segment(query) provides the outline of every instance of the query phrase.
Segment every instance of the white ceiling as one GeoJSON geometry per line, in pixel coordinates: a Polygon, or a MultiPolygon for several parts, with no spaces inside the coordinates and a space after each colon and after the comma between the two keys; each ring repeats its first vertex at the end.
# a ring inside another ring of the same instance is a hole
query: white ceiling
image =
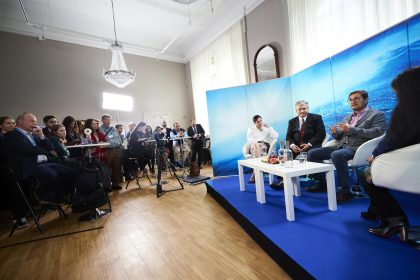
{"type": "MultiPolygon", "coordinates": [[[[114,0],[117,33],[118,41],[124,45],[124,52],[166,60],[178,62],[186,62],[199,51],[243,16],[244,10],[248,13],[265,0],[213,0],[213,13],[211,9],[211,0],[201,0],[189,5],[184,5],[168,0],[114,0]]],[[[0,30],[32,36],[41,37],[43,32],[45,38],[105,49],[109,46],[108,42],[114,41],[111,0],[21,0],[26,12],[29,22],[43,27],[43,31],[27,24],[18,0],[0,0],[0,30]]]]}

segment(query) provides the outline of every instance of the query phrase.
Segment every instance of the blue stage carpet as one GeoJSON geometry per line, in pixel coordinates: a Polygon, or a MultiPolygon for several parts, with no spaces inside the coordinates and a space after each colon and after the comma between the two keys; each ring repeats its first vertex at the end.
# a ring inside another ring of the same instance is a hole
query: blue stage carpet
{"type": "MultiPolygon", "coordinates": [[[[302,191],[302,197],[294,197],[295,215],[296,220],[292,222],[287,221],[286,217],[283,191],[275,191],[269,188],[266,181],[266,204],[261,204],[256,201],[255,186],[247,183],[245,192],[239,191],[239,181],[237,176],[215,179],[206,182],[208,191],[241,225],[280,266],[294,278],[339,279],[420,279],[420,251],[402,242],[395,236],[385,239],[368,233],[366,228],[376,226],[377,223],[360,218],[360,211],[366,211],[369,203],[369,198],[357,198],[342,205],[338,205],[338,210],[334,212],[328,210],[326,193],[317,194],[304,191],[306,181],[301,183],[302,191]]],[[[420,196],[404,193],[395,193],[397,197],[407,214],[412,225],[420,225],[420,196]]]]}

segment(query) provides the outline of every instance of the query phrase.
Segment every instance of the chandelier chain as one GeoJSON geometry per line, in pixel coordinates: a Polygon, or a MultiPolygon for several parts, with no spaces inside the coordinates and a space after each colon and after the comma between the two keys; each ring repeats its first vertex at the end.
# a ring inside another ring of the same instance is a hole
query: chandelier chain
{"type": "Polygon", "coordinates": [[[115,44],[119,45],[118,44],[117,38],[116,27],[115,14],[114,9],[114,5],[113,0],[111,0],[111,1],[113,16],[114,31],[115,39],[115,44]]]}

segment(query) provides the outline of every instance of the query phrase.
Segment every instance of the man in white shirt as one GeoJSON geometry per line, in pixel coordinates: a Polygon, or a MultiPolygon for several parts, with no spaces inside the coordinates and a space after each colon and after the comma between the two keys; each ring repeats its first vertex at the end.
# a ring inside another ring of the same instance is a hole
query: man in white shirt
{"type": "MultiPolygon", "coordinates": [[[[265,122],[264,124],[260,115],[255,115],[253,118],[254,127],[248,128],[247,133],[247,141],[252,144],[251,147],[251,153],[256,155],[256,157],[261,156],[261,147],[265,147],[268,152],[271,140],[278,138],[278,133],[271,127],[269,127],[265,122]]],[[[251,183],[255,183],[254,172],[249,181],[251,183]]]]}

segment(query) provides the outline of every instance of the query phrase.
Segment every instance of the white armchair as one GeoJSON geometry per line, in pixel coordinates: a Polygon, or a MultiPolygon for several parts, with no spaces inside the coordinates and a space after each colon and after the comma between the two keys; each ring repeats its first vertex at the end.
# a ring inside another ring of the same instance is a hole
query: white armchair
{"type": "Polygon", "coordinates": [[[400,191],[415,193],[420,194],[420,144],[414,145],[395,150],[378,156],[373,162],[371,167],[372,179],[374,185],[400,191]]]}
{"type": "MultiPolygon", "coordinates": [[[[353,171],[353,178],[354,184],[352,188],[352,192],[358,196],[361,192],[361,188],[360,190],[357,174],[357,168],[369,165],[368,164],[367,160],[372,154],[373,150],[377,147],[378,143],[382,140],[385,135],[385,134],[376,138],[370,140],[364,143],[357,149],[353,159],[348,161],[348,165],[353,171]]],[[[336,147],[340,142],[334,139],[330,141],[323,145],[323,147],[336,147]]],[[[328,160],[324,160],[324,163],[333,163],[330,159],[328,160]]]]}
{"type": "Polygon", "coordinates": [[[357,150],[353,158],[353,159],[348,161],[348,165],[354,169],[360,167],[369,165],[368,164],[367,160],[371,155],[372,157],[372,153],[379,143],[383,138],[385,135],[384,133],[383,135],[376,138],[370,140],[362,144],[357,150]]]}
{"type": "MultiPolygon", "coordinates": [[[[252,157],[250,153],[251,143],[245,143],[242,148],[242,152],[245,159],[251,158],[252,157]]],[[[268,150],[267,154],[270,155],[271,153],[271,152],[275,151],[277,142],[277,139],[273,139],[270,144],[269,150],[268,150]]]]}

